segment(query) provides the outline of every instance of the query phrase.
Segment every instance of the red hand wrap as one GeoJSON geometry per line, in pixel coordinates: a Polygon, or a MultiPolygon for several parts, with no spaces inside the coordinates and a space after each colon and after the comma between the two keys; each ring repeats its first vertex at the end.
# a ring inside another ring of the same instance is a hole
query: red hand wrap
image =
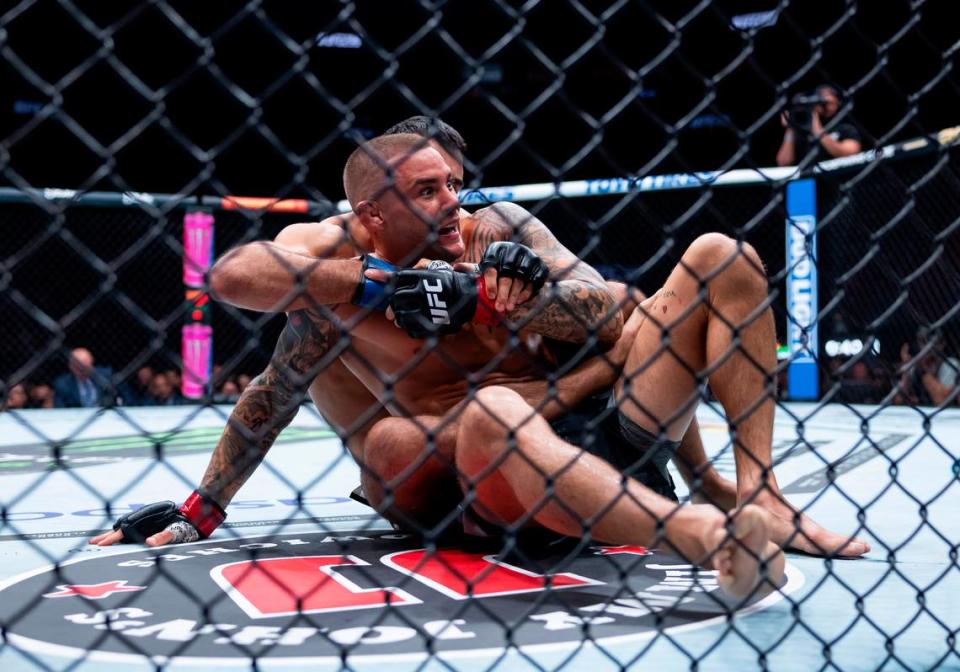
{"type": "Polygon", "coordinates": [[[471,322],[490,326],[498,326],[502,320],[504,313],[497,311],[495,307],[495,301],[488,298],[485,284],[484,275],[479,275],[476,280],[477,286],[477,306],[471,322]]]}
{"type": "Polygon", "coordinates": [[[179,508],[180,513],[190,521],[197,529],[202,538],[207,538],[226,519],[226,513],[215,501],[199,493],[195,490],[179,508]]]}

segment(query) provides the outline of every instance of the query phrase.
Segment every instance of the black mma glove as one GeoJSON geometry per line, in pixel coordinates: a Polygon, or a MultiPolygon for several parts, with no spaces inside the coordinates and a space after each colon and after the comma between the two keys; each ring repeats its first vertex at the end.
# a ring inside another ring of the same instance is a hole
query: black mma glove
{"type": "Polygon", "coordinates": [[[206,538],[225,520],[226,514],[222,507],[212,499],[195,490],[181,506],[177,507],[172,501],[154,503],[120,517],[112,528],[123,532],[123,542],[144,543],[146,539],[160,532],[167,530],[174,535],[173,543],[184,543],[206,538]]]}
{"type": "Polygon", "coordinates": [[[490,244],[486,249],[479,265],[481,273],[490,268],[495,268],[499,277],[505,277],[521,279],[532,287],[532,294],[536,295],[542,288],[549,276],[549,269],[537,254],[530,248],[524,245],[514,242],[499,241],[490,244]]]}
{"type": "Polygon", "coordinates": [[[501,315],[495,311],[494,303],[487,298],[483,276],[453,271],[449,265],[443,262],[431,262],[431,268],[399,271],[396,278],[396,287],[389,301],[394,313],[396,323],[414,338],[426,338],[432,335],[456,334],[467,321],[494,326],[500,322],[501,315]]]}

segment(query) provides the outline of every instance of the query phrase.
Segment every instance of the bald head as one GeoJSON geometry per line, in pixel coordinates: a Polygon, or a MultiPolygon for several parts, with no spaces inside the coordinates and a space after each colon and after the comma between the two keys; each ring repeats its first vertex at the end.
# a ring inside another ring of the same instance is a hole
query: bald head
{"type": "Polygon", "coordinates": [[[93,368],[94,360],[92,353],[87,348],[80,348],[76,348],[71,351],[68,367],[72,374],[78,378],[83,379],[88,378],[93,368]]]}
{"type": "Polygon", "coordinates": [[[430,140],[419,135],[408,133],[401,133],[376,137],[358,147],[348,158],[344,171],[343,178],[345,194],[355,213],[360,202],[376,198],[379,193],[392,185],[394,168],[419,151],[430,147],[430,140]]]}

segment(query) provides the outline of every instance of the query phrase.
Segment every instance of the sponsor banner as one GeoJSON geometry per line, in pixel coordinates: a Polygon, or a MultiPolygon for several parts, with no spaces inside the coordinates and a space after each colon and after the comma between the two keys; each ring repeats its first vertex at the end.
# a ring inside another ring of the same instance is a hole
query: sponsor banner
{"type": "Polygon", "coordinates": [[[816,206],[815,183],[811,178],[790,183],[787,187],[786,256],[788,274],[786,283],[787,301],[787,344],[789,351],[790,363],[788,367],[788,395],[791,400],[808,400],[817,399],[819,395],[819,374],[817,365],[818,349],[818,287],[816,235],[816,206]]]}
{"type": "Polygon", "coordinates": [[[506,651],[571,650],[582,646],[585,639],[604,646],[697,627],[727,626],[729,612],[744,614],[773,605],[802,585],[802,576],[790,565],[785,584],[766,596],[735,603],[719,592],[715,572],[700,570],[673,555],[635,546],[584,546],[573,539],[561,547],[540,543],[535,556],[519,551],[505,557],[458,548],[425,549],[420,539],[395,531],[297,533],[215,540],[159,549],[136,548],[122,553],[106,551],[0,582],[0,618],[8,645],[24,650],[86,660],[128,662],[151,660],[250,666],[250,658],[305,663],[383,660],[393,661],[499,655],[506,651]]]}
{"type": "Polygon", "coordinates": [[[184,247],[183,262],[183,284],[188,287],[199,288],[204,287],[205,275],[212,265],[214,233],[214,218],[210,213],[201,211],[193,211],[186,214],[183,221],[183,243],[184,247]]]}

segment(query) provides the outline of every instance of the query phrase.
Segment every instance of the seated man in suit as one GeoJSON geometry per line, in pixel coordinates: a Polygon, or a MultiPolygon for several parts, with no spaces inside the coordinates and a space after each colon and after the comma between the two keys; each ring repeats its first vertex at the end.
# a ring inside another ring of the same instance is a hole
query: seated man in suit
{"type": "Polygon", "coordinates": [[[108,367],[94,366],[94,357],[88,349],[79,346],[71,351],[68,364],[69,372],[57,377],[54,382],[55,402],[56,407],[92,407],[108,405],[116,395],[111,381],[112,369],[108,367]]]}

